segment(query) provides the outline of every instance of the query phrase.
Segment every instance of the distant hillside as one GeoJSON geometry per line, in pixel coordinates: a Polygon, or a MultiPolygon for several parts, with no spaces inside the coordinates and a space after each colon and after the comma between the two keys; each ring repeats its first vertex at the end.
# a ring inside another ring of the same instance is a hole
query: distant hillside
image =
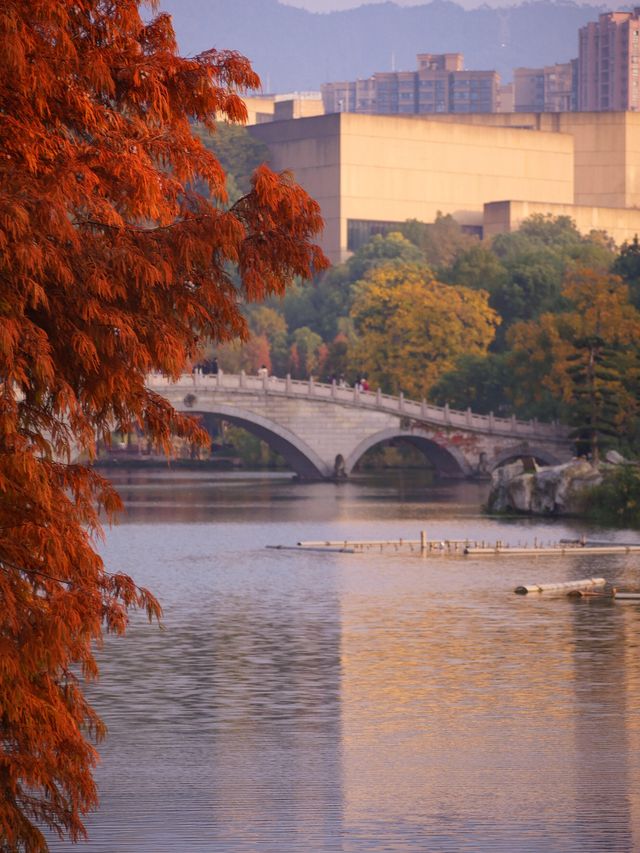
{"type": "Polygon", "coordinates": [[[390,70],[394,61],[397,70],[414,70],[417,52],[463,52],[467,69],[497,69],[505,81],[511,80],[513,67],[538,66],[567,60],[577,55],[577,32],[579,27],[605,10],[561,0],[540,0],[502,9],[484,7],[468,11],[448,0],[437,0],[422,6],[400,7],[392,3],[367,5],[351,10],[326,14],[312,13],[270,0],[162,0],[162,7],[172,14],[181,50],[184,54],[193,54],[211,47],[235,49],[248,56],[262,79],[264,91],[281,92],[319,89],[321,83],[368,76],[377,71],[390,70]]]}

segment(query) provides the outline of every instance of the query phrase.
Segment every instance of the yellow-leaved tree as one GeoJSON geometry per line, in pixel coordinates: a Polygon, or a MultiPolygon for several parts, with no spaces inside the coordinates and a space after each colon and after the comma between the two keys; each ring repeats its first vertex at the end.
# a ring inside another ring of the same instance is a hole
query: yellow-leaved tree
{"type": "Polygon", "coordinates": [[[638,413],[638,389],[640,378],[640,312],[629,302],[629,288],[616,276],[588,269],[578,269],[566,275],[562,294],[570,308],[558,314],[543,314],[537,320],[514,324],[507,336],[519,400],[542,400],[546,394],[556,399],[565,418],[574,428],[574,436],[581,452],[588,452],[597,462],[601,445],[608,440],[624,440],[632,435],[638,413]]]}
{"type": "Polygon", "coordinates": [[[322,224],[319,208],[289,177],[258,168],[248,193],[229,207],[222,166],[192,133],[192,121],[215,131],[216,116],[242,122],[247,112],[239,93],[260,85],[247,60],[233,52],[213,50],[188,59],[180,57],[169,15],[141,18],[139,0],[4,0],[0,5],[0,510],[0,850],[39,852],[47,848],[42,826],[75,840],[84,834],[82,817],[98,801],[92,771],[97,756],[90,735],[100,736],[105,728],[84,696],[82,679],[97,676],[93,647],[105,631],[124,631],[129,607],[145,607],[151,617],[159,614],[158,602],[123,573],[108,574],[93,544],[100,531],[99,509],[114,513],[121,504],[110,485],[90,468],[73,463],[78,451],[92,457],[97,439],[107,439],[112,430],[143,429],[155,444],[168,448],[173,434],[201,443],[208,438],[192,420],[178,415],[146,385],[147,374],[154,369],[174,378],[199,355],[201,342],[247,336],[239,304],[282,291],[294,276],[308,277],[327,263],[313,241],[322,224]]]}
{"type": "Polygon", "coordinates": [[[488,305],[488,295],[485,291],[444,284],[434,280],[424,266],[409,264],[376,266],[358,286],[351,314],[358,337],[351,354],[351,366],[354,373],[367,376],[370,386],[378,385],[388,393],[403,392],[410,397],[419,399],[428,395],[430,389],[443,373],[452,369],[457,358],[464,354],[484,354],[494,337],[499,317],[488,305]]]}

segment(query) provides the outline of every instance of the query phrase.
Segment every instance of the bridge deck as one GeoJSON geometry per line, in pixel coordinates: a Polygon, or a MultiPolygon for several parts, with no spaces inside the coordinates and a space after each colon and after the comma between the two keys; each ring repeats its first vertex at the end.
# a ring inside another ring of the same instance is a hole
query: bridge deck
{"type": "Polygon", "coordinates": [[[312,379],[305,381],[269,376],[253,376],[242,374],[224,374],[221,370],[216,374],[204,375],[197,371],[191,374],[185,374],[175,383],[170,383],[162,375],[151,375],[148,379],[148,385],[159,392],[168,388],[193,392],[234,392],[240,394],[267,394],[318,400],[337,404],[360,407],[401,416],[411,420],[474,432],[511,436],[548,441],[567,442],[568,428],[557,423],[543,423],[533,420],[529,421],[478,414],[470,410],[460,411],[427,403],[405,399],[404,395],[394,396],[383,394],[379,391],[363,391],[356,388],[342,387],[337,384],[319,383],[312,379]]]}

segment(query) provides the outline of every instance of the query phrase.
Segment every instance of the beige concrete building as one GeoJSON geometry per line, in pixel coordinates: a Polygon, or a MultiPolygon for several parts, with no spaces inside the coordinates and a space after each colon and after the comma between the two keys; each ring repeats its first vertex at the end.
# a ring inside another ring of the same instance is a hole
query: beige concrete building
{"type": "Polygon", "coordinates": [[[294,119],[323,114],[324,108],[320,92],[295,92],[286,94],[242,96],[247,108],[248,117],[247,124],[252,125],[281,120],[294,119]]]}
{"type": "Polygon", "coordinates": [[[632,211],[622,208],[611,208],[580,205],[568,205],[522,201],[499,201],[485,204],[483,220],[483,237],[487,239],[501,233],[517,230],[525,219],[535,214],[571,217],[580,232],[586,234],[592,231],[604,231],[610,236],[614,235],[618,245],[625,241],[632,241],[635,236],[640,233],[640,211],[632,211]]]}
{"type": "Polygon", "coordinates": [[[273,121],[275,105],[275,95],[258,95],[244,96],[243,94],[242,98],[246,106],[248,115],[247,124],[252,125],[258,124],[269,121],[273,121]]]}
{"type": "MultiPolygon", "coordinates": [[[[640,208],[640,114],[629,112],[570,112],[566,113],[525,113],[455,116],[431,116],[430,120],[440,122],[452,121],[479,126],[502,126],[569,135],[572,140],[574,155],[575,204],[581,205],[624,208],[640,208]]],[[[514,193],[509,198],[518,198],[514,193]]]]}
{"type": "Polygon", "coordinates": [[[581,230],[603,229],[619,244],[640,232],[640,115],[629,113],[515,113],[417,117],[359,115],[343,113],[255,126],[249,131],[269,146],[274,169],[291,169],[296,178],[321,205],[326,225],[321,245],[333,262],[340,262],[373,234],[386,232],[409,218],[431,223],[439,212],[450,214],[465,228],[487,236],[517,227],[528,212],[570,215],[581,230]]]}
{"type": "Polygon", "coordinates": [[[275,98],[273,118],[276,121],[309,117],[324,114],[324,108],[322,98],[319,92],[302,92],[289,95],[277,95],[275,98]]]}

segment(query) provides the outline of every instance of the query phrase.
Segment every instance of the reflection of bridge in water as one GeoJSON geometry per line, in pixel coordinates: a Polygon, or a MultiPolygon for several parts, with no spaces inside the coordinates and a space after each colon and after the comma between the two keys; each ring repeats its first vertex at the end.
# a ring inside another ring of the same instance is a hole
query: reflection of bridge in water
{"type": "Polygon", "coordinates": [[[238,425],[262,439],[279,452],[297,474],[306,479],[324,479],[350,474],[359,459],[374,445],[398,440],[409,442],[424,453],[440,474],[452,477],[470,477],[488,473],[501,464],[526,455],[544,464],[556,464],[571,458],[571,447],[565,426],[474,414],[471,410],[459,411],[382,394],[308,381],[218,373],[214,375],[188,374],[174,384],[159,376],[149,376],[149,387],[167,399],[178,411],[198,413],[205,425],[219,419],[238,425]]]}

